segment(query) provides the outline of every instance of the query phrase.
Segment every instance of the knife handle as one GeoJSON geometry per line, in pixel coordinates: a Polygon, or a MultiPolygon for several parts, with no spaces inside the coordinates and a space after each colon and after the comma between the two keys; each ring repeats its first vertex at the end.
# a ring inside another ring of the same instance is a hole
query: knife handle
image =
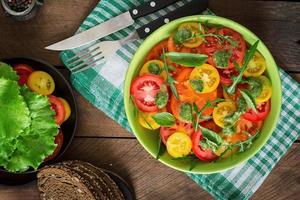
{"type": "Polygon", "coordinates": [[[164,8],[178,1],[179,0],[151,0],[141,5],[129,10],[130,14],[132,18],[132,19],[136,19],[143,16],[147,15],[156,11],[164,8]]]}
{"type": "Polygon", "coordinates": [[[175,19],[182,17],[199,14],[208,8],[208,0],[192,0],[192,1],[181,7],[171,12],[166,15],[159,18],[137,29],[138,34],[141,39],[145,38],[148,36],[157,29],[161,27],[163,25],[175,19]]]}

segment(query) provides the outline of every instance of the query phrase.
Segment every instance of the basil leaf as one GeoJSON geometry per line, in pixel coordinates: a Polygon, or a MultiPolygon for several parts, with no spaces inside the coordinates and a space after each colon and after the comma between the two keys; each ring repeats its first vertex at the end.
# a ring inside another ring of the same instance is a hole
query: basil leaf
{"type": "Polygon", "coordinates": [[[249,91],[251,95],[255,98],[259,96],[261,93],[263,88],[263,84],[262,84],[261,80],[255,77],[250,77],[244,82],[248,83],[248,84],[250,87],[249,91]]]}
{"type": "Polygon", "coordinates": [[[200,126],[201,130],[203,137],[209,141],[210,141],[217,145],[218,147],[222,145],[223,141],[222,137],[220,135],[213,131],[209,129],[203,127],[201,127],[200,126]]]}
{"type": "Polygon", "coordinates": [[[246,90],[240,90],[240,92],[245,100],[247,104],[247,107],[251,109],[255,112],[257,112],[255,99],[254,99],[250,93],[246,90]]]}
{"type": "Polygon", "coordinates": [[[188,122],[192,121],[193,116],[192,111],[192,105],[189,103],[184,103],[180,105],[180,110],[179,114],[182,119],[186,121],[190,121],[188,122]]]}
{"type": "Polygon", "coordinates": [[[155,97],[155,102],[158,108],[161,109],[167,105],[169,96],[168,93],[169,92],[164,92],[160,91],[160,93],[159,91],[155,97]]]}
{"type": "Polygon", "coordinates": [[[156,159],[158,160],[163,153],[164,153],[166,149],[164,143],[163,145],[160,137],[159,135],[159,138],[157,150],[156,159]]]}
{"type": "Polygon", "coordinates": [[[159,75],[161,73],[161,69],[160,69],[159,65],[158,65],[154,63],[150,63],[148,67],[148,71],[152,74],[159,75]]]}
{"type": "Polygon", "coordinates": [[[249,62],[253,57],[256,51],[259,41],[260,40],[256,41],[246,53],[244,60],[244,62],[239,74],[237,77],[234,77],[233,82],[231,86],[227,88],[227,93],[230,94],[234,94],[234,93],[236,89],[237,84],[242,80],[242,77],[247,67],[249,62]]]}
{"type": "Polygon", "coordinates": [[[213,60],[216,65],[217,68],[227,68],[229,64],[229,60],[231,56],[231,53],[229,51],[225,50],[218,50],[220,51],[216,51],[213,55],[213,60]]]}
{"type": "Polygon", "coordinates": [[[173,40],[175,44],[181,44],[190,39],[193,37],[193,34],[191,30],[185,28],[181,28],[176,32],[175,33],[173,37],[173,40]]]}
{"type": "Polygon", "coordinates": [[[160,112],[162,113],[157,113],[152,116],[152,117],[156,123],[162,126],[171,126],[175,124],[176,120],[174,116],[170,113],[166,112],[160,112]]]}
{"type": "Polygon", "coordinates": [[[201,93],[203,90],[203,81],[199,79],[200,80],[190,80],[189,83],[193,90],[195,90],[197,92],[201,93]]]}
{"type": "Polygon", "coordinates": [[[165,53],[165,57],[166,55],[171,61],[183,66],[188,67],[193,67],[200,66],[206,62],[208,57],[207,55],[203,54],[186,53],[176,52],[167,52],[169,53],[165,53]]]}

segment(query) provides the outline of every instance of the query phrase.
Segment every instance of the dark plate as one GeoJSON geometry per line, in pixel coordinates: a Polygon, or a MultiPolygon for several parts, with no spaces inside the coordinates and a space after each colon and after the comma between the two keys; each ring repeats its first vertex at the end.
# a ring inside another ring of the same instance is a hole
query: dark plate
{"type": "MultiPolygon", "coordinates": [[[[64,153],[70,144],[74,136],[76,130],[77,124],[77,107],[74,94],[72,89],[69,83],[59,71],[53,66],[41,60],[32,58],[25,58],[15,58],[3,59],[2,61],[11,65],[21,63],[27,64],[35,70],[39,70],[44,71],[50,74],[53,78],[55,82],[55,90],[53,94],[56,96],[61,97],[67,100],[70,105],[72,111],[70,117],[67,121],[62,124],[61,129],[64,135],[64,142],[61,150],[58,156],[54,159],[48,162],[44,163],[39,167],[41,167],[45,165],[57,162],[64,153]]],[[[8,172],[2,168],[0,168],[0,183],[12,185],[17,185],[26,183],[35,179],[37,174],[38,170],[30,169],[28,171],[21,173],[12,173],[8,172]]]]}

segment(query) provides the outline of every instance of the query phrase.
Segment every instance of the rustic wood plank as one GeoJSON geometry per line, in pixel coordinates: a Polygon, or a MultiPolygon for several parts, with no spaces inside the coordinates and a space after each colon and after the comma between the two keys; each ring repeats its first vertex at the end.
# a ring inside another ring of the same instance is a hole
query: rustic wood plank
{"type": "MultiPolygon", "coordinates": [[[[70,148],[65,155],[64,159],[79,159],[91,162],[96,165],[113,171],[119,174],[127,180],[134,188],[138,199],[158,199],[156,200],[165,199],[173,200],[182,199],[212,199],[209,194],[202,189],[183,173],[174,170],[160,163],[150,156],[135,139],[91,139],[75,138],[70,148]]],[[[300,151],[300,144],[294,144],[291,149],[275,168],[252,199],[295,199],[299,195],[300,187],[300,167],[300,161],[298,158],[300,151]]],[[[35,181],[26,185],[13,187],[0,185],[0,189],[1,199],[38,199],[38,194],[35,181]]]]}

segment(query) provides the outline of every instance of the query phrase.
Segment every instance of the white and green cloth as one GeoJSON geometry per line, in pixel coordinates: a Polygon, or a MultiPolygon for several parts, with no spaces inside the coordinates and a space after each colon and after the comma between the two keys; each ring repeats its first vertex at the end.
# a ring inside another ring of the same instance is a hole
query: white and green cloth
{"type": "MultiPolygon", "coordinates": [[[[281,115],[275,130],[268,142],[255,156],[245,163],[231,170],[220,173],[206,175],[186,174],[190,177],[198,184],[211,194],[215,199],[249,199],[260,186],[276,164],[300,135],[300,97],[300,85],[295,81],[286,73],[280,68],[280,74],[283,94],[281,115]]],[[[126,71],[129,63],[138,46],[141,44],[142,40],[136,40],[122,47],[113,57],[110,61],[103,65],[94,67],[82,72],[71,75],[71,82],[75,89],[91,103],[125,128],[131,131],[125,114],[122,91],[126,71]]],[[[95,8],[81,25],[78,32],[80,32],[88,29],[134,7],[147,0],[101,0],[95,8]]],[[[181,6],[191,0],[183,0],[162,10],[138,19],[134,25],[104,38],[102,40],[116,40],[126,36],[137,28],[181,6]]],[[[75,53],[71,51],[65,51],[61,53],[61,58],[67,67],[69,67],[65,61],[75,53]]],[[[201,14],[212,14],[209,10],[201,14]]]]}

